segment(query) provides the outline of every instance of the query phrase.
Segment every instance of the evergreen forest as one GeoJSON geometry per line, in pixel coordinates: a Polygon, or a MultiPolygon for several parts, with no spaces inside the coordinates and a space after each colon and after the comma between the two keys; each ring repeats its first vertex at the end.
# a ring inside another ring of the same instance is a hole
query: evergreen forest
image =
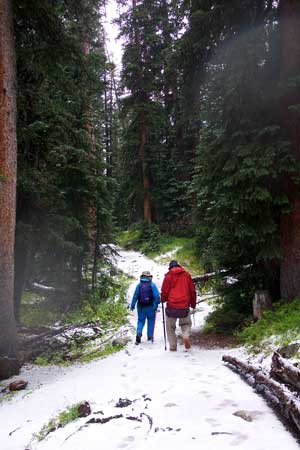
{"type": "Polygon", "coordinates": [[[300,294],[300,2],[292,0],[116,0],[119,15],[115,20],[122,49],[122,66],[117,68],[110,56],[104,24],[109,3],[104,0],[1,0],[0,12],[0,359],[14,359],[17,354],[17,334],[22,321],[20,313],[25,295],[39,289],[53,289],[64,313],[81,305],[89,295],[94,299],[114,282],[106,261],[123,231],[131,230],[137,250],[146,244],[148,251],[154,251],[170,236],[192,239],[193,252],[202,273],[215,273],[210,287],[218,297],[216,319],[228,315],[232,330],[241,328],[252,312],[252,299],[256,291],[267,291],[273,302],[292,303],[300,294]],[[232,285],[224,283],[224,275],[236,279],[232,285]]]}

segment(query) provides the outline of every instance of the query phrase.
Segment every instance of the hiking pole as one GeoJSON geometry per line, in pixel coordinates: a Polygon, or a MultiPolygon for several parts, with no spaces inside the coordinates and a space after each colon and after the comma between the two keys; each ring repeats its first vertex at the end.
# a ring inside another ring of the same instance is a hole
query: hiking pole
{"type": "Polygon", "coordinates": [[[162,309],[163,323],[164,339],[165,346],[165,350],[167,350],[166,343],[166,336],[165,321],[165,315],[164,304],[162,301],[162,309]]]}
{"type": "Polygon", "coordinates": [[[197,325],[196,324],[195,317],[195,309],[193,309],[192,314],[191,312],[193,319],[193,326],[197,325]]]}

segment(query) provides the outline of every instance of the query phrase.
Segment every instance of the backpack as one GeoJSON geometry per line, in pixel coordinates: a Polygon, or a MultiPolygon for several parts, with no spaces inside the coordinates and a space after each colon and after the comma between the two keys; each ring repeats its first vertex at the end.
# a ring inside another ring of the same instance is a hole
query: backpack
{"type": "Polygon", "coordinates": [[[140,284],[139,293],[138,304],[141,306],[152,306],[153,304],[153,293],[152,289],[151,284],[150,282],[141,282],[140,284]]]}

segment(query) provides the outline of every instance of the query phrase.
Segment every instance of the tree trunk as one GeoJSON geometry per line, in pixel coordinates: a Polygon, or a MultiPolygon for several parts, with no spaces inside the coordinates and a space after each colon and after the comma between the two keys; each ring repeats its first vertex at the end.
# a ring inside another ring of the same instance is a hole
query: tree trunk
{"type": "Polygon", "coordinates": [[[148,165],[146,161],[145,149],[148,139],[148,130],[146,124],[144,111],[142,111],[141,116],[141,122],[140,124],[141,130],[140,156],[142,164],[143,186],[144,199],[143,201],[144,217],[144,221],[151,225],[152,222],[151,202],[150,199],[150,179],[148,175],[148,165]]]}
{"type": "MultiPolygon", "coordinates": [[[[299,81],[293,85],[293,81],[300,75],[300,3],[292,0],[281,0],[279,8],[280,14],[281,40],[281,80],[284,90],[281,101],[282,111],[281,123],[288,140],[290,141],[290,151],[295,160],[299,162],[300,158],[300,142],[299,111],[290,107],[300,105],[300,90],[299,81]]],[[[291,212],[282,215],[280,222],[280,232],[282,255],[282,259],[280,273],[281,291],[281,295],[283,299],[291,300],[296,297],[300,297],[300,190],[299,183],[293,180],[295,174],[286,174],[283,179],[283,190],[290,200],[291,212]]]]}
{"type": "MultiPolygon", "coordinates": [[[[140,137],[139,154],[142,169],[143,191],[143,207],[144,221],[151,225],[152,221],[152,215],[150,193],[150,189],[151,185],[148,170],[148,166],[145,148],[148,142],[148,127],[146,121],[146,117],[145,108],[148,102],[147,94],[143,89],[143,68],[142,59],[141,38],[138,23],[134,17],[133,25],[134,29],[136,50],[137,52],[139,64],[139,103],[140,101],[139,108],[140,110],[139,117],[140,137]]],[[[136,0],[132,0],[133,15],[135,15],[136,5],[136,0]]]]}
{"type": "Polygon", "coordinates": [[[259,290],[261,291],[256,291],[253,300],[253,315],[254,319],[261,319],[263,314],[266,310],[268,310],[272,309],[272,303],[270,295],[268,291],[264,290],[259,290]]]}
{"type": "MultiPolygon", "coordinates": [[[[13,299],[14,279],[14,246],[15,224],[16,198],[16,82],[13,28],[11,5],[10,0],[1,0],[0,5],[0,125],[0,234],[1,238],[0,253],[0,357],[16,357],[16,334],[13,299]]],[[[9,370],[1,373],[3,378],[11,374],[9,370]]]]}
{"type": "Polygon", "coordinates": [[[22,234],[21,236],[16,235],[15,250],[15,263],[14,286],[14,305],[15,317],[18,323],[20,321],[20,309],[22,296],[26,279],[27,279],[29,262],[31,255],[31,250],[32,242],[22,234]]]}

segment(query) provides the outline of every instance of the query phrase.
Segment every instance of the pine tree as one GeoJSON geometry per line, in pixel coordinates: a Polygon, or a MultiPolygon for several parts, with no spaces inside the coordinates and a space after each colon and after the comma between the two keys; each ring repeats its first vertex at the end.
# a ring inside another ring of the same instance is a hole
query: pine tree
{"type": "Polygon", "coordinates": [[[281,81],[283,88],[281,95],[281,125],[284,136],[289,142],[289,151],[295,162],[295,170],[289,173],[285,173],[282,182],[282,190],[288,198],[290,206],[290,210],[281,214],[280,227],[280,241],[282,253],[282,260],[280,266],[281,296],[285,299],[290,300],[300,296],[300,199],[298,169],[300,158],[299,150],[300,146],[299,114],[300,108],[300,5],[296,2],[289,0],[281,0],[279,5],[280,19],[281,45],[281,81]]]}
{"type": "Polygon", "coordinates": [[[0,333],[0,378],[7,378],[18,371],[7,358],[16,357],[16,333],[13,306],[14,255],[15,212],[16,198],[16,86],[15,57],[11,2],[4,0],[0,6],[0,58],[1,62],[0,77],[1,100],[0,105],[0,225],[1,244],[0,249],[0,316],[1,320],[0,333]]]}
{"type": "Polygon", "coordinates": [[[109,239],[108,232],[111,227],[111,208],[107,191],[107,176],[105,172],[104,149],[104,93],[106,62],[100,20],[101,2],[97,0],[83,0],[79,2],[39,2],[38,6],[31,0],[16,2],[15,13],[15,25],[17,40],[18,83],[20,87],[18,97],[19,161],[18,189],[16,265],[21,268],[16,278],[17,294],[15,301],[17,314],[24,282],[35,279],[65,289],[69,295],[63,297],[68,301],[78,299],[82,290],[87,288],[83,278],[83,269],[94,251],[96,235],[93,229],[98,228],[98,235],[105,229],[106,236],[102,239],[109,239]],[[30,263],[26,268],[25,260],[30,263]]]}
{"type": "Polygon", "coordinates": [[[253,293],[258,288],[270,289],[275,299],[280,295],[278,287],[280,249],[279,240],[279,216],[287,208],[287,198],[280,187],[281,172],[291,173],[292,162],[279,125],[277,59],[275,42],[278,36],[278,27],[276,19],[277,8],[270,9],[268,4],[257,5],[255,10],[244,10],[246,3],[239,6],[246,14],[240,14],[241,22],[235,24],[236,10],[232,16],[224,16],[231,26],[219,29],[222,40],[216,40],[216,56],[207,63],[205,81],[202,85],[202,96],[205,100],[201,108],[202,127],[194,180],[194,191],[198,205],[199,250],[209,269],[228,269],[228,273],[239,274],[239,282],[230,288],[223,289],[219,284],[223,297],[228,303],[233,302],[237,311],[250,312],[253,293]],[[244,31],[248,19],[248,30],[244,31]]]}

